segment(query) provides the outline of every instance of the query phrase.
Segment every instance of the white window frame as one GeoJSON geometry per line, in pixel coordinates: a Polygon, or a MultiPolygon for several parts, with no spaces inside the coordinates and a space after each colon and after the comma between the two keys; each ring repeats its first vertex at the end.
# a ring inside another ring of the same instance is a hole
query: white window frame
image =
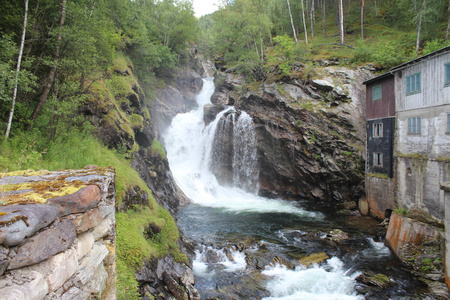
{"type": "Polygon", "coordinates": [[[377,138],[379,137],[383,137],[383,123],[373,123],[373,127],[372,136],[377,138]]]}
{"type": "Polygon", "coordinates": [[[411,117],[413,118],[408,118],[408,134],[421,134],[421,117],[411,117]]]}
{"type": "Polygon", "coordinates": [[[373,166],[381,166],[382,168],[383,164],[383,153],[378,152],[374,152],[373,155],[373,166]]]}

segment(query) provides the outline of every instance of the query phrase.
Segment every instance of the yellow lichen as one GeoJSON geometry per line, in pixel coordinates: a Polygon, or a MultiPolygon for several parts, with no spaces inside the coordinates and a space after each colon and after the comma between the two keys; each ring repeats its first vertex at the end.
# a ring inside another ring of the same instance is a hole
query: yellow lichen
{"type": "Polygon", "coordinates": [[[6,173],[5,177],[6,176],[39,176],[51,174],[51,172],[46,170],[42,170],[36,171],[29,169],[27,170],[23,170],[10,172],[6,173]]]}
{"type": "Polygon", "coordinates": [[[8,195],[2,197],[1,202],[6,205],[28,203],[37,203],[46,204],[47,199],[72,194],[86,186],[83,182],[79,181],[68,182],[64,180],[55,180],[51,181],[43,181],[4,185],[4,193],[13,191],[26,190],[32,190],[24,193],[8,195]]]}

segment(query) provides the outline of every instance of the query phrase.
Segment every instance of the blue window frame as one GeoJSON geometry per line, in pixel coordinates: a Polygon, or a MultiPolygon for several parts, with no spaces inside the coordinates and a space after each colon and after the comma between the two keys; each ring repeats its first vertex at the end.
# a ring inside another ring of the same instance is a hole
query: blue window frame
{"type": "Polygon", "coordinates": [[[372,86],[372,101],[375,101],[382,100],[382,85],[372,86]]]}
{"type": "Polygon", "coordinates": [[[445,86],[450,86],[450,63],[446,63],[448,64],[445,64],[445,86]]]}
{"type": "Polygon", "coordinates": [[[421,92],[421,74],[420,72],[407,76],[406,79],[406,95],[409,95],[419,93],[421,92]]]}
{"type": "Polygon", "coordinates": [[[408,118],[408,134],[420,134],[421,132],[421,118],[419,117],[415,117],[413,118],[408,118]]]}

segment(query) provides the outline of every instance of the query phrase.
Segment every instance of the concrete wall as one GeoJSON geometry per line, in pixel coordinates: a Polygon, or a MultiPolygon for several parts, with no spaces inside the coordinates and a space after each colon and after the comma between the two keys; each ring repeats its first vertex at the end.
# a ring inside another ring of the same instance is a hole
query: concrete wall
{"type": "Polygon", "coordinates": [[[450,105],[443,105],[435,107],[418,109],[398,112],[397,117],[397,138],[396,152],[403,154],[426,154],[428,158],[433,159],[450,156],[450,133],[447,133],[447,114],[450,114],[450,105]],[[408,119],[413,117],[421,117],[421,133],[415,134],[408,134],[408,119]]]}
{"type": "Polygon", "coordinates": [[[386,216],[386,211],[388,210],[392,211],[395,207],[393,199],[395,195],[395,184],[394,179],[386,178],[379,178],[371,176],[368,174],[365,181],[366,187],[366,201],[368,202],[369,210],[369,214],[374,217],[380,219],[384,219],[386,216]]]}
{"type": "Polygon", "coordinates": [[[397,194],[397,203],[399,207],[408,208],[420,208],[439,220],[443,222],[445,211],[445,202],[444,193],[440,188],[440,184],[449,180],[450,161],[438,161],[426,159],[405,157],[397,157],[397,177],[398,181],[397,194]]]}
{"type": "Polygon", "coordinates": [[[3,205],[0,206],[0,299],[30,300],[51,299],[115,299],[115,187],[114,180],[115,174],[113,169],[90,166],[85,169],[50,172],[38,172],[8,173],[0,179],[0,199],[3,205]]]}
{"type": "Polygon", "coordinates": [[[449,181],[442,184],[441,187],[444,193],[445,205],[445,223],[444,221],[445,229],[445,249],[444,264],[445,280],[450,290],[450,181],[449,181]]]}

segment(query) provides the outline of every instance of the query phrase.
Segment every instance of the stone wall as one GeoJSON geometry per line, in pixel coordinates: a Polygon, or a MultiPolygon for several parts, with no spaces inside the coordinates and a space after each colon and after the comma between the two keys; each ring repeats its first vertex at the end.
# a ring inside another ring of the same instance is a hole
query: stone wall
{"type": "Polygon", "coordinates": [[[88,166],[81,170],[68,170],[52,172],[45,171],[35,172],[29,171],[10,173],[0,175],[0,251],[0,299],[115,299],[115,174],[113,168],[99,168],[95,166],[88,166]]]}

